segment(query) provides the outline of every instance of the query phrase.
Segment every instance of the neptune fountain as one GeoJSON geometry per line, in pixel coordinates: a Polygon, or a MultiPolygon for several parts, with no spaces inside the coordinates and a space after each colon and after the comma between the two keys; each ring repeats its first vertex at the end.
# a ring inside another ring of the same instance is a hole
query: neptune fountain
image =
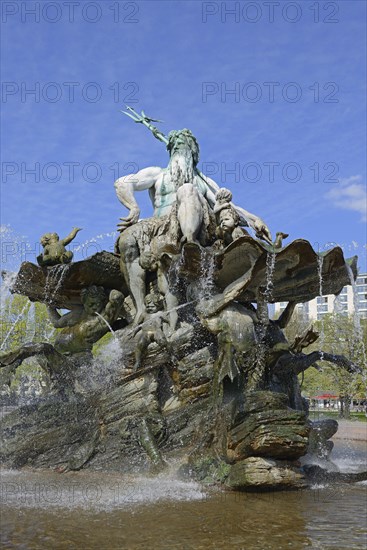
{"type": "Polygon", "coordinates": [[[313,471],[298,460],[312,447],[316,453],[331,447],[330,438],[338,427],[334,421],[313,425],[308,418],[307,404],[301,394],[297,376],[323,359],[350,371],[358,368],[344,357],[319,351],[303,351],[319,337],[312,328],[288,342],[283,331],[289,322],[296,305],[322,294],[338,294],[357,275],[356,258],[345,260],[339,246],[318,255],[307,241],[299,239],[284,245],[287,234],[278,232],[274,241],[264,221],[233,203],[231,191],[218,185],[198,170],[199,144],[190,130],[172,131],[166,136],[152,124],[154,120],[129,108],[128,116],[145,125],[167,148],[169,159],[167,168],[149,167],[115,181],[117,197],[129,212],[118,224],[119,234],[114,253],[103,251],[82,261],[72,262],[72,254],[64,249],[80,229],[76,228],[63,240],[52,232],[41,237],[44,250],[35,263],[24,262],[12,280],[11,291],[47,305],[49,317],[57,331],[54,343],[30,343],[0,356],[0,376],[9,382],[24,359],[35,356],[49,381],[48,389],[38,401],[18,408],[1,420],[3,439],[0,454],[2,463],[10,467],[53,468],[60,472],[85,468],[125,472],[138,471],[162,472],[173,459],[178,461],[180,475],[237,489],[305,488],[313,471]],[[92,351],[95,344],[110,331],[110,369],[102,377],[92,351]],[[135,192],[148,190],[155,210],[151,218],[141,219],[135,192]],[[270,319],[268,304],[281,301],[289,303],[278,319],[270,319]]]}

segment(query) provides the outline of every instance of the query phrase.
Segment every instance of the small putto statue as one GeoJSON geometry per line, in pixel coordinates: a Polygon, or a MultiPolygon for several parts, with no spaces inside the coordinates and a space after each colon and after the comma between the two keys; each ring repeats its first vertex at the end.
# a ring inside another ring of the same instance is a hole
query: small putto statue
{"type": "MultiPolygon", "coordinates": [[[[219,240],[222,245],[226,246],[238,238],[249,234],[245,229],[241,227],[241,220],[238,213],[232,204],[232,195],[231,191],[225,188],[220,188],[215,197],[216,201],[214,205],[214,213],[216,217],[217,227],[216,233],[219,240]]],[[[216,246],[220,245],[217,241],[216,246]]]]}
{"type": "Polygon", "coordinates": [[[63,239],[60,239],[58,233],[47,233],[41,236],[40,242],[43,247],[43,252],[37,256],[37,262],[42,267],[49,267],[61,264],[67,264],[71,262],[74,254],[70,251],[66,250],[65,246],[69,244],[74,239],[81,228],[73,228],[69,235],[63,239]]]}
{"type": "Polygon", "coordinates": [[[160,310],[161,305],[159,296],[154,293],[149,293],[145,298],[146,312],[144,320],[139,326],[135,328],[133,335],[138,334],[135,352],[135,358],[136,360],[133,369],[134,372],[141,368],[142,364],[142,360],[150,343],[156,342],[159,345],[163,347],[167,346],[167,340],[163,330],[163,324],[165,323],[169,324],[166,313],[160,310]]]}

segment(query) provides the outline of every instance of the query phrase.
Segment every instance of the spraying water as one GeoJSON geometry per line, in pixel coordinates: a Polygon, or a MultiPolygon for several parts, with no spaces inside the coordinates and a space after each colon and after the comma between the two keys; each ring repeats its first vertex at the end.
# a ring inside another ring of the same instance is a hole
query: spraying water
{"type": "Polygon", "coordinates": [[[9,307],[10,302],[8,298],[13,298],[11,291],[16,278],[16,273],[11,273],[9,272],[3,275],[1,288],[0,309],[2,311],[4,311],[5,307],[9,307]]]}
{"type": "Polygon", "coordinates": [[[109,330],[112,334],[115,339],[116,339],[116,335],[114,331],[109,323],[99,312],[95,312],[96,315],[100,318],[101,318],[104,323],[105,323],[109,330]]]}
{"type": "Polygon", "coordinates": [[[96,243],[100,240],[104,240],[106,237],[115,239],[120,234],[114,230],[113,232],[109,232],[98,235],[89,239],[85,241],[79,245],[73,247],[73,254],[81,252],[82,260],[86,258],[89,252],[90,245],[95,245],[95,249],[93,253],[97,252],[101,250],[101,245],[96,243]]]}
{"type": "Polygon", "coordinates": [[[0,351],[4,350],[7,341],[17,325],[17,324],[23,316],[29,304],[25,303],[22,309],[16,318],[14,322],[7,333],[0,347],[0,351]]]}
{"type": "MultiPolygon", "coordinates": [[[[6,267],[6,271],[2,272],[0,309],[3,319],[10,319],[15,296],[11,292],[17,275],[13,269],[17,270],[20,262],[21,262],[22,246],[25,240],[23,236],[18,235],[8,226],[0,226],[0,236],[2,244],[8,245],[4,247],[5,252],[1,257],[1,268],[6,267]]],[[[28,305],[26,303],[21,310],[5,335],[1,344],[0,350],[4,350],[7,342],[14,330],[17,324],[23,316],[28,305]]]]}

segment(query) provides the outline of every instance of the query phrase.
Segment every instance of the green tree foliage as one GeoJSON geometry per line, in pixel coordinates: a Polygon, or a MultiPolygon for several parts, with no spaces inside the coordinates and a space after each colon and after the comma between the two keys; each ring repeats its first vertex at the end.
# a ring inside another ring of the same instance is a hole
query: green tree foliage
{"type": "MultiPolygon", "coordinates": [[[[0,321],[0,355],[14,350],[25,343],[38,342],[53,342],[54,329],[48,318],[46,306],[40,303],[31,303],[28,298],[20,295],[10,295],[3,300],[0,321]]],[[[11,388],[16,391],[23,377],[29,377],[40,380],[45,376],[35,360],[30,359],[25,361],[17,371],[12,383],[11,388]]]]}
{"type": "Polygon", "coordinates": [[[11,351],[28,342],[38,342],[53,341],[53,336],[54,330],[48,318],[46,307],[44,304],[30,302],[28,298],[20,295],[11,295],[4,300],[0,318],[1,352],[6,352],[11,351]]]}
{"type": "MultiPolygon", "coordinates": [[[[345,356],[359,367],[361,373],[349,373],[345,369],[324,361],[319,361],[320,372],[313,368],[308,369],[300,379],[304,393],[310,397],[326,392],[334,393],[340,397],[341,405],[340,415],[349,418],[351,399],[365,399],[367,390],[366,384],[367,376],[366,351],[367,345],[367,325],[365,320],[357,320],[353,314],[349,316],[340,314],[325,314],[322,320],[314,322],[314,327],[320,332],[320,337],[316,342],[305,349],[305,353],[318,350],[345,356]]],[[[295,315],[286,330],[287,337],[291,343],[296,335],[307,329],[307,323],[299,316],[295,315]]]]}

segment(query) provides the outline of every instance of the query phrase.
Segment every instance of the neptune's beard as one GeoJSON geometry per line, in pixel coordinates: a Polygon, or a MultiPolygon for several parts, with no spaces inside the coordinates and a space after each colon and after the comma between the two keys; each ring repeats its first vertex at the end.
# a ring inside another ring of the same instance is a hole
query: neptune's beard
{"type": "Polygon", "coordinates": [[[169,171],[171,176],[171,180],[176,190],[185,183],[193,183],[194,175],[194,169],[193,158],[191,150],[187,147],[183,147],[181,146],[172,152],[169,165],[169,171]]]}

